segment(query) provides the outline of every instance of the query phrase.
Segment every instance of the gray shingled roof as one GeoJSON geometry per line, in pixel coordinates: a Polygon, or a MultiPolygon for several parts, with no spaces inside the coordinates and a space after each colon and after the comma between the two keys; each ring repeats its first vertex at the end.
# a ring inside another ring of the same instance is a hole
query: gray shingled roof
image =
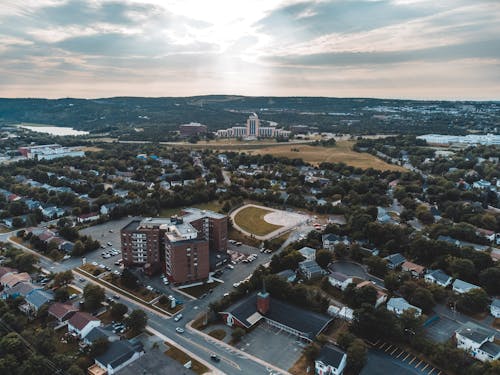
{"type": "Polygon", "coordinates": [[[116,368],[131,358],[134,354],[134,353],[143,351],[142,344],[138,343],[133,344],[129,341],[125,340],[121,340],[110,343],[105,353],[95,358],[96,361],[105,366],[111,366],[112,368],[116,368]]]}
{"type": "Polygon", "coordinates": [[[338,368],[345,354],[342,350],[333,345],[327,344],[321,349],[318,356],[316,360],[322,362],[327,365],[330,365],[334,367],[338,368]]]}

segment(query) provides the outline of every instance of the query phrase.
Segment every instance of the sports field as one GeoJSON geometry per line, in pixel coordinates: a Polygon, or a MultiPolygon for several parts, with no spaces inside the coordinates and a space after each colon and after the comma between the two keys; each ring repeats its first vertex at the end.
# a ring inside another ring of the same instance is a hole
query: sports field
{"type": "Polygon", "coordinates": [[[277,225],[269,223],[264,220],[264,216],[273,212],[273,211],[253,206],[248,206],[239,211],[235,216],[234,219],[235,224],[242,228],[244,230],[250,233],[258,236],[262,236],[270,233],[282,227],[281,225],[277,225]]]}
{"type": "Polygon", "coordinates": [[[323,162],[339,163],[342,162],[348,165],[365,169],[371,168],[381,170],[407,171],[405,169],[396,165],[389,164],[382,160],[368,153],[360,153],[353,150],[354,141],[338,141],[336,147],[326,147],[306,145],[279,145],[252,150],[250,153],[263,155],[268,154],[279,157],[296,158],[300,158],[309,163],[314,165],[318,165],[323,162]]]}

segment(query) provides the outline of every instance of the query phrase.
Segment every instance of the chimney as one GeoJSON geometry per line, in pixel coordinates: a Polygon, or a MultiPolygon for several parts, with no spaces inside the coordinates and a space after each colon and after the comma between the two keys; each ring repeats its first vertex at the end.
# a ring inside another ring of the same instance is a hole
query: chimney
{"type": "Polygon", "coordinates": [[[260,314],[264,315],[268,312],[270,305],[270,296],[268,292],[266,291],[265,286],[265,281],[263,281],[263,286],[262,291],[260,291],[257,295],[257,310],[260,314]]]}

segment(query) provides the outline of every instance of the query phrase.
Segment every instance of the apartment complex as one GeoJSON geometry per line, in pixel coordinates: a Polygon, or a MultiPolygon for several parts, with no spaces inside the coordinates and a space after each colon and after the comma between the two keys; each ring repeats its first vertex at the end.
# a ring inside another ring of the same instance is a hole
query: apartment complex
{"type": "Polygon", "coordinates": [[[227,216],[210,211],[189,208],[184,210],[181,216],[169,218],[147,218],[140,221],[135,219],[121,230],[122,255],[125,266],[136,266],[143,267],[144,271],[150,275],[160,271],[164,272],[171,281],[176,284],[183,284],[206,280],[210,269],[210,254],[225,254],[227,250],[227,216]]]}
{"type": "Polygon", "coordinates": [[[179,125],[179,132],[180,136],[186,138],[191,136],[202,135],[206,134],[208,130],[206,125],[205,125],[198,123],[192,122],[188,124],[179,125]]]}
{"type": "Polygon", "coordinates": [[[246,126],[238,126],[226,129],[222,129],[217,131],[217,136],[224,138],[236,138],[240,137],[251,138],[261,138],[288,137],[291,135],[291,131],[275,128],[277,127],[264,127],[260,125],[260,120],[256,114],[252,113],[247,120],[246,126]]]}
{"type": "Polygon", "coordinates": [[[46,145],[42,145],[21,147],[20,146],[19,151],[21,154],[29,159],[42,160],[52,160],[57,158],[66,157],[84,157],[85,153],[77,148],[73,147],[64,147],[58,144],[50,144],[46,145]]]}

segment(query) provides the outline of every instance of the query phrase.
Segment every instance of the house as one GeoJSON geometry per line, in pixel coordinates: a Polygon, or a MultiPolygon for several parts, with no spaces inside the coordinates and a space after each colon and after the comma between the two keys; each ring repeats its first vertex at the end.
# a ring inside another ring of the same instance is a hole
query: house
{"type": "Polygon", "coordinates": [[[65,210],[54,206],[50,206],[42,209],[42,215],[45,217],[43,218],[50,219],[58,218],[65,215],[65,210]]]}
{"type": "Polygon", "coordinates": [[[315,375],[342,375],[345,368],[347,361],[347,357],[346,353],[337,347],[331,344],[325,344],[321,349],[318,356],[315,361],[315,375]]]}
{"type": "Polygon", "coordinates": [[[224,311],[219,312],[226,325],[231,327],[238,326],[245,329],[249,329],[253,327],[261,321],[265,321],[269,325],[276,327],[304,341],[311,342],[320,334],[325,330],[332,320],[330,317],[303,309],[283,301],[273,298],[264,289],[261,292],[252,294],[244,298],[224,311]]]}
{"type": "Polygon", "coordinates": [[[448,275],[438,268],[437,270],[429,270],[427,274],[424,276],[424,280],[427,282],[436,284],[445,287],[449,286],[452,282],[453,278],[448,275]]]}
{"type": "Polygon", "coordinates": [[[422,313],[421,309],[408,303],[404,298],[391,298],[387,303],[387,310],[393,312],[398,316],[402,315],[405,311],[412,310],[414,311],[415,316],[419,317],[422,313]]]}
{"type": "Polygon", "coordinates": [[[333,251],[335,246],[336,245],[342,243],[347,246],[351,243],[350,242],[348,238],[344,236],[344,237],[336,235],[336,234],[331,233],[329,234],[324,234],[322,237],[323,248],[333,251]]]}
{"type": "Polygon", "coordinates": [[[83,340],[86,345],[90,345],[96,341],[100,339],[106,339],[106,341],[111,342],[119,340],[120,338],[117,334],[113,333],[111,329],[107,329],[99,326],[100,327],[95,327],[87,334],[83,340]]]}
{"type": "Polygon", "coordinates": [[[493,299],[490,305],[490,312],[492,316],[496,318],[500,318],[500,299],[498,298],[493,298],[493,299]]]}
{"type": "Polygon", "coordinates": [[[0,267],[0,279],[7,274],[16,273],[17,273],[17,270],[9,267],[2,267],[4,266],[0,267]]]}
{"type": "Polygon", "coordinates": [[[298,252],[304,257],[306,261],[315,261],[316,254],[316,250],[312,248],[308,247],[304,247],[298,250],[298,252]]]}
{"type": "Polygon", "coordinates": [[[476,228],[475,234],[480,237],[482,237],[490,241],[494,241],[495,239],[495,233],[494,231],[481,228],[476,228]]]}
{"type": "Polygon", "coordinates": [[[72,253],[74,247],[74,243],[67,241],[65,241],[59,245],[59,250],[60,250],[68,254],[72,253]]]}
{"type": "Polygon", "coordinates": [[[476,189],[482,189],[480,190],[490,189],[491,187],[491,183],[488,181],[482,179],[478,181],[475,181],[472,186],[476,189]]]}
{"type": "Polygon", "coordinates": [[[83,339],[92,329],[101,325],[101,321],[98,319],[85,312],[78,311],[69,319],[68,324],[68,332],[72,332],[78,336],[83,339]]]}
{"type": "Polygon", "coordinates": [[[50,291],[39,289],[34,289],[25,296],[25,301],[26,303],[20,306],[20,310],[29,315],[36,315],[42,306],[49,303],[54,300],[54,294],[50,291]]]}
{"type": "Polygon", "coordinates": [[[387,260],[387,265],[389,269],[393,270],[399,267],[406,261],[405,257],[401,254],[400,253],[396,253],[388,256],[383,259],[387,260]]]}
{"type": "Polygon", "coordinates": [[[95,364],[107,372],[108,375],[112,375],[144,355],[144,349],[142,345],[139,341],[125,340],[121,340],[119,341],[111,342],[105,352],[101,355],[95,358],[95,364]]]}
{"type": "Polygon", "coordinates": [[[500,359],[500,345],[494,343],[495,337],[495,333],[473,322],[467,322],[455,332],[455,336],[457,344],[457,348],[466,350],[465,351],[474,358],[484,362],[500,359]]]}
{"type": "Polygon", "coordinates": [[[277,272],[277,276],[284,278],[287,282],[293,282],[295,281],[297,276],[295,271],[294,271],[290,269],[286,269],[288,270],[284,270],[278,273],[277,272]]]}
{"type": "Polygon", "coordinates": [[[329,283],[333,286],[338,288],[342,290],[342,291],[345,290],[348,285],[353,282],[353,278],[342,273],[338,272],[331,272],[328,276],[329,283]]]}
{"type": "Polygon", "coordinates": [[[71,318],[78,310],[78,309],[70,304],[61,303],[59,302],[55,302],[50,306],[48,310],[48,314],[52,316],[56,319],[61,323],[65,322],[71,318]]]}
{"type": "Polygon", "coordinates": [[[386,292],[381,288],[375,284],[371,281],[366,280],[360,283],[355,287],[360,288],[371,286],[376,290],[377,294],[376,298],[375,307],[379,307],[379,306],[387,301],[388,296],[386,292]]]}
{"type": "Polygon", "coordinates": [[[95,221],[99,219],[99,213],[95,212],[90,212],[92,213],[83,214],[78,216],[77,218],[77,222],[80,223],[85,223],[95,221]]]}
{"type": "Polygon", "coordinates": [[[408,272],[415,278],[420,278],[424,275],[425,271],[425,267],[422,266],[408,261],[405,261],[402,265],[401,267],[403,272],[408,272]]]}
{"type": "Polygon", "coordinates": [[[306,279],[309,280],[321,277],[325,274],[325,271],[313,260],[308,260],[300,262],[299,263],[299,271],[302,276],[306,279]]]}
{"type": "Polygon", "coordinates": [[[108,204],[103,204],[100,208],[100,214],[103,215],[109,215],[117,206],[117,204],[115,203],[110,203],[108,204]]]}
{"type": "Polygon", "coordinates": [[[453,291],[459,294],[463,294],[468,292],[471,290],[476,289],[480,289],[480,287],[470,283],[460,280],[461,279],[457,279],[453,282],[452,287],[453,291]]]}
{"type": "Polygon", "coordinates": [[[10,288],[5,288],[2,293],[1,298],[2,296],[2,299],[12,298],[14,299],[18,297],[24,297],[29,293],[35,289],[34,285],[28,282],[19,282],[21,283],[17,283],[14,287],[10,288]]]}
{"type": "Polygon", "coordinates": [[[31,278],[29,274],[25,272],[23,273],[13,273],[9,272],[0,278],[0,284],[5,288],[11,288],[15,286],[17,284],[21,282],[26,282],[30,283],[32,282],[31,278]]]}
{"type": "Polygon", "coordinates": [[[345,320],[351,322],[354,318],[354,310],[346,306],[344,306],[340,308],[336,306],[332,305],[330,305],[327,311],[328,314],[345,320]]]}

